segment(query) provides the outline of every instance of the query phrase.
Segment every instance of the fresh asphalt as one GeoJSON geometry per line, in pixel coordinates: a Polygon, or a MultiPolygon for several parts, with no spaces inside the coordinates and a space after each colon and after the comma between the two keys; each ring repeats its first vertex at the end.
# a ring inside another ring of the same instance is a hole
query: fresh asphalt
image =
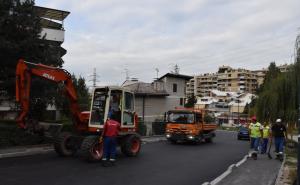
{"type": "Polygon", "coordinates": [[[199,145],[183,144],[174,145],[164,141],[150,143],[143,145],[139,156],[132,158],[126,157],[119,152],[118,159],[116,166],[110,167],[104,167],[99,163],[89,163],[82,161],[79,157],[67,158],[58,157],[54,152],[46,154],[23,157],[0,159],[0,185],[85,185],[187,185],[200,185],[205,182],[211,181],[225,171],[231,164],[236,163],[243,158],[248,151],[249,142],[245,141],[237,141],[235,132],[230,132],[218,131],[214,142],[209,144],[204,143],[199,145]]]}

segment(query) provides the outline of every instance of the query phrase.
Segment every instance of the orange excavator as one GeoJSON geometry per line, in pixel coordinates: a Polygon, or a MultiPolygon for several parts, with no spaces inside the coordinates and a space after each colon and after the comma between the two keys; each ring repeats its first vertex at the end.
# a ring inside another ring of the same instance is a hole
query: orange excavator
{"type": "Polygon", "coordinates": [[[49,137],[53,139],[54,150],[61,156],[70,156],[79,151],[82,156],[89,161],[97,161],[101,159],[103,154],[102,145],[99,138],[103,129],[103,126],[108,117],[108,114],[115,114],[114,118],[121,123],[121,131],[118,137],[118,142],[123,153],[128,156],[137,156],[141,147],[141,141],[140,136],[137,132],[137,115],[134,108],[134,94],[128,90],[115,86],[96,87],[93,91],[90,111],[85,111],[81,112],[77,100],[77,96],[70,73],[63,69],[41,64],[30,63],[20,59],[16,68],[16,100],[20,105],[20,112],[17,118],[17,123],[20,128],[33,131],[42,131],[46,132],[50,130],[52,131],[49,137]],[[64,89],[64,94],[70,101],[70,109],[73,118],[74,132],[61,132],[62,125],[58,124],[53,124],[38,122],[29,118],[30,94],[31,81],[32,75],[61,85],[64,89]]]}

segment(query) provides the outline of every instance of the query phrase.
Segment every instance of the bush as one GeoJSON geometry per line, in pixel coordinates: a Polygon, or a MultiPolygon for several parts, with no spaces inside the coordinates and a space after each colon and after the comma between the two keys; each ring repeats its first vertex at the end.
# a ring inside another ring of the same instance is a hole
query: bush
{"type": "Polygon", "coordinates": [[[138,128],[137,132],[142,136],[146,136],[147,132],[147,128],[145,124],[143,122],[139,121],[138,124],[138,128]]]}
{"type": "Polygon", "coordinates": [[[163,135],[165,134],[166,122],[159,121],[161,122],[153,122],[152,125],[152,129],[153,135],[163,135]]]}
{"type": "Polygon", "coordinates": [[[37,134],[33,134],[29,133],[22,129],[18,127],[15,121],[9,121],[3,120],[1,121],[0,122],[0,147],[20,146],[28,145],[32,145],[50,143],[42,136],[37,134]]]}

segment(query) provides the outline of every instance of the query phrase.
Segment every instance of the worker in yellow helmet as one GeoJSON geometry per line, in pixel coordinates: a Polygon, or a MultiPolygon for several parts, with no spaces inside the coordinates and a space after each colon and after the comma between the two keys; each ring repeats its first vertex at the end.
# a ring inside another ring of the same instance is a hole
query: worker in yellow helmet
{"type": "Polygon", "coordinates": [[[253,150],[250,154],[253,159],[256,160],[257,158],[258,149],[260,142],[261,139],[263,135],[263,129],[262,125],[258,122],[257,121],[256,116],[253,116],[251,119],[252,122],[251,122],[249,126],[250,144],[251,150],[253,150]]]}
{"type": "Polygon", "coordinates": [[[267,152],[267,148],[269,139],[271,139],[271,128],[267,122],[265,122],[263,126],[263,137],[261,145],[261,154],[265,154],[267,152]]]}

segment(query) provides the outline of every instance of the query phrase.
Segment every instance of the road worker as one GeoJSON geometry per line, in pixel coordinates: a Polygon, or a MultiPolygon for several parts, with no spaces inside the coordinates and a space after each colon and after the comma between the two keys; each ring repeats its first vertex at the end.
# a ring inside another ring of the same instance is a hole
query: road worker
{"type": "Polygon", "coordinates": [[[284,144],[286,138],[287,140],[287,131],[285,125],[283,124],[281,119],[277,119],[275,124],[272,127],[272,136],[274,137],[275,141],[275,150],[277,159],[282,160],[283,160],[283,156],[284,144]]]}
{"type": "Polygon", "coordinates": [[[251,152],[250,150],[250,155],[255,161],[257,158],[257,156],[259,144],[261,139],[263,135],[263,129],[262,125],[258,122],[257,121],[256,116],[253,116],[251,119],[252,122],[251,122],[249,126],[250,144],[251,152]]]}
{"type": "Polygon", "coordinates": [[[102,161],[104,166],[108,166],[109,164],[109,163],[113,165],[115,164],[116,156],[117,138],[120,128],[120,124],[117,120],[116,122],[116,117],[113,113],[107,120],[105,124],[104,125],[103,131],[101,137],[102,139],[103,137],[103,156],[102,161]]]}
{"type": "Polygon", "coordinates": [[[263,126],[263,138],[261,142],[261,154],[265,154],[267,152],[267,148],[269,139],[272,139],[270,138],[271,134],[271,129],[268,123],[266,121],[263,126]]]}

